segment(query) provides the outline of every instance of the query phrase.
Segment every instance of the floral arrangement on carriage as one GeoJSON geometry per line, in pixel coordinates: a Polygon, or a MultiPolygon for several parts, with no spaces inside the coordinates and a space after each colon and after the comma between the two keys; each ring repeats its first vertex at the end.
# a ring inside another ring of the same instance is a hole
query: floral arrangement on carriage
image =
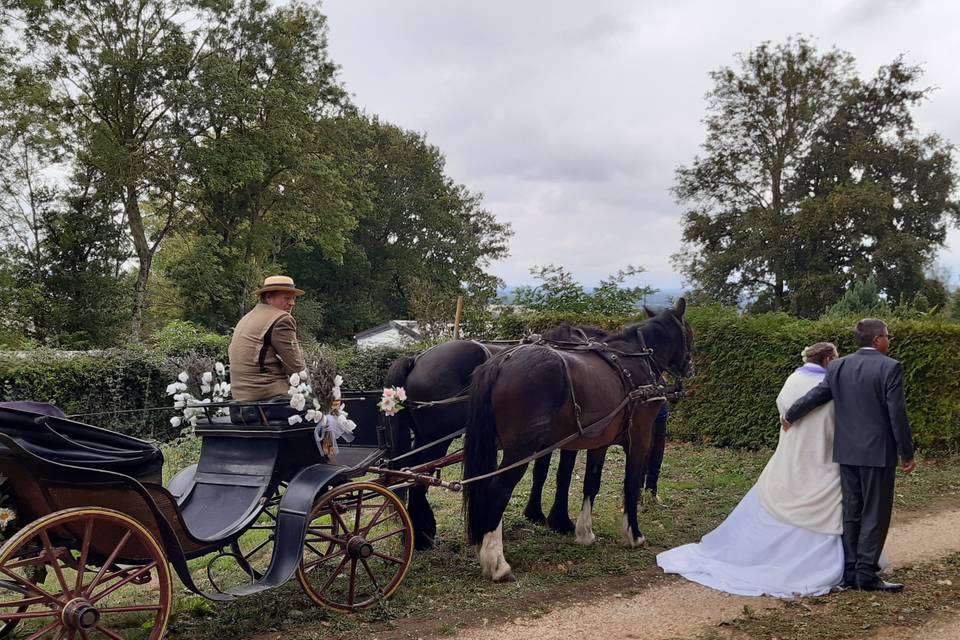
{"type": "MultiPolygon", "coordinates": [[[[334,376],[329,395],[332,399],[326,411],[323,402],[315,393],[310,381],[310,372],[305,369],[290,376],[288,394],[290,398],[289,406],[297,412],[288,418],[288,424],[312,423],[315,427],[315,436],[319,448],[327,455],[338,453],[337,439],[351,442],[356,425],[350,418],[341,396],[342,376],[334,376]]],[[[218,416],[229,415],[229,408],[222,405],[232,399],[229,378],[229,368],[221,362],[215,362],[211,370],[195,371],[193,376],[186,370],[179,372],[177,380],[166,387],[167,394],[173,397],[174,407],[182,413],[169,419],[172,426],[189,430],[196,426],[201,418],[209,415],[218,416]]]]}

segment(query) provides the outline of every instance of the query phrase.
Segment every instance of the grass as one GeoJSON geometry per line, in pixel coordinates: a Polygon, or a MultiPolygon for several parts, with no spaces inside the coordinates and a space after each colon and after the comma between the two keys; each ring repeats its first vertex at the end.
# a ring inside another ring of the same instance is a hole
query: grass
{"type": "Polygon", "coordinates": [[[743,640],[758,638],[777,638],[781,640],[842,640],[871,636],[879,631],[897,628],[911,629],[930,622],[936,618],[958,613],[960,598],[960,554],[954,554],[941,560],[903,568],[895,572],[890,580],[908,582],[909,588],[898,594],[884,594],[850,591],[825,597],[788,601],[772,612],[761,615],[745,615],[725,624],[727,634],[711,631],[700,636],[699,640],[710,640],[721,637],[743,640]]]}
{"type": "MultiPolygon", "coordinates": [[[[625,549],[620,542],[623,455],[621,449],[610,449],[593,520],[599,543],[591,547],[578,546],[572,539],[526,521],[521,514],[529,491],[529,474],[516,489],[504,519],[505,553],[519,580],[514,584],[495,585],[481,578],[474,549],[465,544],[459,494],[431,489],[430,499],[437,514],[439,534],[436,549],[415,556],[412,568],[392,599],[363,612],[349,616],[315,606],[301,591],[295,580],[280,588],[225,604],[204,606],[180,587],[170,628],[170,637],[183,639],[232,638],[275,632],[286,640],[317,637],[368,638],[373,633],[399,635],[406,629],[417,635],[453,635],[467,621],[511,619],[519,615],[537,615],[562,603],[594,593],[631,595],[661,574],[655,568],[655,554],[661,550],[695,540],[716,526],[754,483],[771,452],[748,452],[672,443],[667,450],[660,486],[665,505],[646,507],[639,521],[652,546],[638,550],[625,549]]],[[[960,458],[924,463],[916,475],[898,479],[896,509],[921,511],[947,496],[960,496],[960,458]]],[[[170,473],[194,459],[198,450],[194,440],[165,447],[170,473]]],[[[581,458],[575,472],[571,505],[579,505],[583,467],[581,458]]],[[[751,613],[738,620],[732,631],[747,633],[760,620],[751,613]]],[[[839,601],[863,604],[868,595],[844,593],[839,601]]],[[[460,477],[458,467],[443,471],[446,478],[460,477]]],[[[798,638],[773,631],[762,637],[798,638]]],[[[796,612],[796,625],[804,621],[805,610],[796,612]]],[[[544,511],[553,498],[548,485],[544,511]]],[[[192,566],[201,572],[205,564],[194,562],[192,566]]]]}

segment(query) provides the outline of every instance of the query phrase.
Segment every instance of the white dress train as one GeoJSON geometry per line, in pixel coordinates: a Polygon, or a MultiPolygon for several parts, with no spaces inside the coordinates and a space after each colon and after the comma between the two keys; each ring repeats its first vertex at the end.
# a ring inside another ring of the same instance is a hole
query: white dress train
{"type": "MultiPolygon", "coordinates": [[[[826,593],[842,581],[844,560],[841,538],[841,521],[839,468],[832,460],[833,402],[813,411],[786,431],[781,430],[778,446],[757,482],[726,519],[698,543],[684,545],[658,554],[657,563],[666,573],[677,573],[690,580],[712,588],[739,595],[787,597],[819,595],[826,593]]],[[[781,414],[824,377],[824,368],[808,364],[795,371],[786,381],[777,401],[781,414]]]]}
{"type": "Polygon", "coordinates": [[[719,527],[704,536],[700,543],[688,544],[660,553],[656,562],[666,573],[677,573],[690,580],[718,590],[739,595],[789,597],[823,595],[842,580],[844,559],[840,536],[816,532],[782,522],[772,517],[762,506],[755,485],[719,527]]]}

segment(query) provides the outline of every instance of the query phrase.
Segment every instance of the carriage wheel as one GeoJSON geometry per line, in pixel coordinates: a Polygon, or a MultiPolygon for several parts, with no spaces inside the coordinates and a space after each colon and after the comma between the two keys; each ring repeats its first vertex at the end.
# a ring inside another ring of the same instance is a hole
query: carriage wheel
{"type": "Polygon", "coordinates": [[[258,580],[264,575],[272,559],[278,520],[279,503],[282,497],[282,492],[278,490],[266,503],[256,521],[236,540],[231,543],[229,550],[224,550],[209,560],[206,568],[208,580],[215,589],[222,593],[231,588],[258,580]]]}
{"type": "Polygon", "coordinates": [[[314,507],[308,527],[303,555],[296,575],[307,595],[317,603],[339,610],[356,611],[370,606],[391,595],[401,583],[411,564],[413,552],[413,525],[400,499],[388,489],[374,483],[356,482],[342,485],[325,494],[314,507]]]}
{"type": "Polygon", "coordinates": [[[89,638],[105,638],[116,640],[131,636],[130,630],[149,640],[158,640],[163,636],[171,608],[171,578],[164,552],[150,532],[134,519],[115,511],[98,508],[73,508],[56,512],[32,522],[19,531],[0,548],[0,623],[7,634],[17,625],[28,640],[79,640],[89,638]],[[131,558],[136,558],[136,564],[127,564],[131,558]]]}

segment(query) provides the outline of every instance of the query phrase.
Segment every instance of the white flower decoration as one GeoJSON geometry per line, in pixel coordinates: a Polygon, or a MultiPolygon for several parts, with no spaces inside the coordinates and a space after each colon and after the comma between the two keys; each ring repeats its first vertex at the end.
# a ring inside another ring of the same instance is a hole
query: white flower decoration
{"type": "Polygon", "coordinates": [[[300,415],[294,415],[288,417],[288,422],[290,425],[294,425],[302,422],[303,420],[300,415]]]}
{"type": "Polygon", "coordinates": [[[294,395],[291,399],[290,406],[297,411],[301,411],[305,408],[306,404],[306,399],[304,395],[299,393],[294,395]]]}
{"type": "Polygon", "coordinates": [[[202,374],[202,376],[201,380],[203,383],[208,385],[213,382],[213,376],[211,372],[207,371],[202,374]]]}
{"type": "Polygon", "coordinates": [[[291,387],[298,387],[301,383],[301,378],[299,374],[295,373],[290,376],[289,380],[291,387]]]}
{"type": "Polygon", "coordinates": [[[176,428],[180,427],[182,422],[181,418],[176,416],[175,416],[170,419],[170,421],[171,425],[176,428]]]}
{"type": "Polygon", "coordinates": [[[178,378],[179,382],[183,383],[187,383],[189,379],[189,378],[188,374],[184,371],[178,375],[178,378]]]}
{"type": "Polygon", "coordinates": [[[225,366],[220,362],[216,362],[215,365],[215,369],[217,374],[222,377],[225,376],[226,372],[225,366]]]}

